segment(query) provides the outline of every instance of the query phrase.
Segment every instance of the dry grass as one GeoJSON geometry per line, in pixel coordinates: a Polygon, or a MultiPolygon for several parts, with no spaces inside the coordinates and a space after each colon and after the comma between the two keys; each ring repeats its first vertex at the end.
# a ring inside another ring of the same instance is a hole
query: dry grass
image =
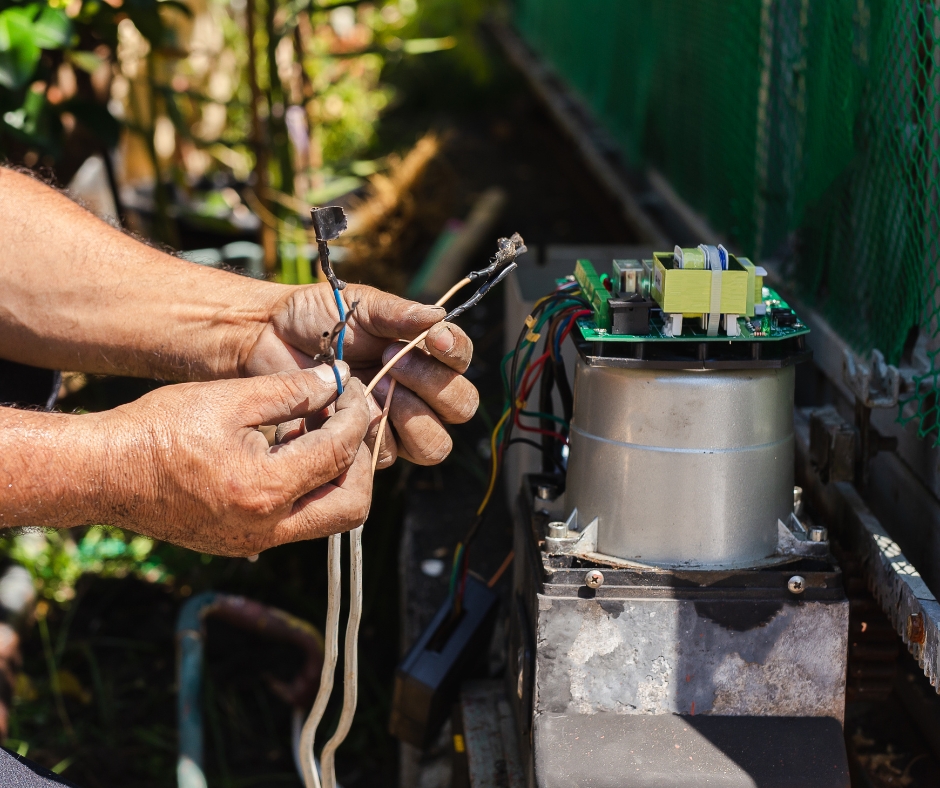
{"type": "Polygon", "coordinates": [[[347,249],[347,255],[342,264],[342,274],[345,279],[365,282],[393,292],[402,292],[420,261],[413,258],[417,249],[433,240],[453,213],[457,177],[442,155],[447,136],[431,132],[423,136],[404,157],[391,157],[387,172],[371,176],[367,195],[351,207],[348,231],[339,243],[347,249]]]}

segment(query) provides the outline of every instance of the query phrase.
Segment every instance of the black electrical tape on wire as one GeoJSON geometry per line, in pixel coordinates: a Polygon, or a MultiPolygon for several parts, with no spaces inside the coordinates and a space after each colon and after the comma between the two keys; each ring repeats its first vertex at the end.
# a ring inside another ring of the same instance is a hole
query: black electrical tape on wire
{"type": "Polygon", "coordinates": [[[512,262],[495,277],[484,282],[471,298],[455,308],[444,317],[442,320],[450,322],[478,303],[489,290],[505,278],[512,271],[518,267],[516,262],[512,262]]]}

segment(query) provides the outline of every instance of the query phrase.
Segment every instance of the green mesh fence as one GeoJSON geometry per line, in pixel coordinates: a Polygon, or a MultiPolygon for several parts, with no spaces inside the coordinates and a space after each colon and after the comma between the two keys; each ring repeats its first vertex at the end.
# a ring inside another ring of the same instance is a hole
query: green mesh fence
{"type": "Polygon", "coordinates": [[[655,168],[745,255],[780,261],[801,292],[862,355],[877,348],[895,365],[911,350],[920,328],[926,358],[902,417],[917,420],[920,435],[938,434],[937,388],[940,383],[940,282],[937,271],[940,228],[940,12],[927,0],[517,0],[517,23],[527,41],[569,82],[618,141],[626,159],[635,166],[655,168]]]}

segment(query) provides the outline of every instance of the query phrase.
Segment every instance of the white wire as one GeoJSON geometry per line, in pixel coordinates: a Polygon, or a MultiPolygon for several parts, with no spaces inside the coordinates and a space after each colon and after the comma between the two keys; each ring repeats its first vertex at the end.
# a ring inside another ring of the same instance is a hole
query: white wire
{"type": "Polygon", "coordinates": [[[358,654],[358,634],[362,608],[362,564],[361,541],[363,525],[350,530],[350,607],[345,638],[344,663],[344,697],[342,710],[336,731],[321,751],[321,764],[323,780],[323,788],[336,788],[335,771],[335,751],[346,737],[351,727],[357,704],[358,654]]]}
{"type": "Polygon", "coordinates": [[[324,659],[319,688],[311,711],[302,729],[299,750],[305,788],[321,788],[320,781],[313,750],[317,728],[322,719],[332,692],[335,670],[338,654],[338,636],[341,593],[341,534],[332,534],[328,540],[328,605],[325,632],[324,659]]]}
{"type": "MultiPolygon", "coordinates": [[[[326,626],[324,662],[319,689],[312,709],[302,730],[299,750],[305,788],[321,788],[320,772],[323,778],[322,788],[338,788],[335,777],[335,752],[348,734],[354,717],[358,699],[358,635],[362,609],[362,563],[361,540],[363,525],[350,530],[350,608],[346,631],[344,654],[344,701],[337,729],[322,750],[319,774],[313,752],[316,731],[324,713],[333,689],[335,668],[338,656],[338,626],[341,591],[340,535],[329,536],[328,605],[326,626]]],[[[391,380],[376,438],[372,462],[373,477],[376,469],[396,381],[391,380]]],[[[399,351],[372,380],[366,391],[367,395],[395,363],[428,335],[426,330],[399,351]]],[[[469,281],[465,279],[449,290],[435,305],[440,306],[469,281]]]]}

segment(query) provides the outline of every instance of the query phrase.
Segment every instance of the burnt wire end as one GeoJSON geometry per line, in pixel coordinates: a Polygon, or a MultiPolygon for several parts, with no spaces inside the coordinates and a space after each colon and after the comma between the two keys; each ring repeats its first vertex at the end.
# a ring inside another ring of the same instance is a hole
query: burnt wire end
{"type": "Polygon", "coordinates": [[[516,259],[527,251],[524,241],[519,233],[515,233],[509,238],[501,238],[497,240],[498,249],[490,264],[485,268],[469,273],[466,278],[471,282],[483,279],[483,283],[469,299],[452,310],[445,316],[444,321],[451,321],[478,303],[489,290],[505,278],[513,270],[517,267],[516,259]]]}
{"type": "MultiPolygon", "coordinates": [[[[334,291],[340,291],[346,287],[346,282],[337,278],[332,269],[330,261],[328,241],[337,239],[347,228],[347,218],[341,206],[326,206],[311,209],[311,218],[317,243],[321,268],[334,291]]],[[[340,300],[337,295],[337,302],[340,306],[340,300]]]]}
{"type": "Polygon", "coordinates": [[[503,267],[511,263],[527,251],[523,239],[519,233],[515,233],[509,238],[499,238],[497,242],[498,250],[491,260],[490,265],[485,268],[469,273],[466,278],[473,281],[481,278],[488,279],[503,267]]]}

